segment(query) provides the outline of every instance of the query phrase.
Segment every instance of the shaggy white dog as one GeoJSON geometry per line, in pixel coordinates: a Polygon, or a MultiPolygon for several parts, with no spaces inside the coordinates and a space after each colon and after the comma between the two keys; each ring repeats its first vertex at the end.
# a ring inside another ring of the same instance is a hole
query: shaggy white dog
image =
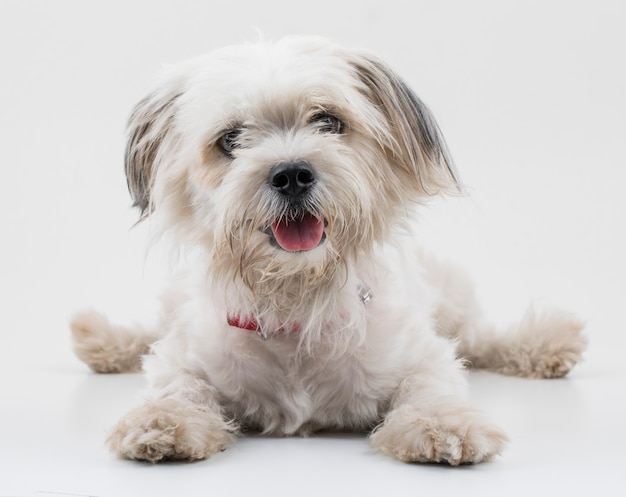
{"type": "Polygon", "coordinates": [[[371,430],[371,444],[385,453],[405,461],[445,462],[454,465],[487,460],[502,450],[506,436],[467,403],[464,365],[528,377],[563,377],[579,359],[586,344],[579,319],[561,311],[528,314],[516,327],[498,332],[483,319],[469,282],[463,274],[430,258],[417,248],[411,229],[412,212],[426,197],[460,188],[439,129],[427,108],[385,64],[367,54],[343,49],[322,39],[291,37],[276,42],[229,47],[167,70],[152,92],[138,104],[130,119],[126,169],[130,191],[143,217],[152,216],[152,224],[189,255],[189,267],[164,298],[163,315],[157,328],[149,331],[115,326],[92,310],[76,315],[72,323],[76,354],[97,372],[114,372],[139,370],[142,356],[150,387],[145,403],[121,419],[107,440],[119,456],[150,461],[204,458],[227,447],[238,430],[252,429],[275,434],[306,434],[319,430],[371,430]]]}

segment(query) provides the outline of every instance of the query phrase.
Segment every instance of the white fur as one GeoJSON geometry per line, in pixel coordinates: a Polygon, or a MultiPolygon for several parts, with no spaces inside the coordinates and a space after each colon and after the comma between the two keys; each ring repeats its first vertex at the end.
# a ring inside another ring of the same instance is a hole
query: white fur
{"type": "Polygon", "coordinates": [[[150,461],[203,458],[226,447],[237,430],[249,428],[282,435],[305,434],[322,429],[373,430],[372,444],[400,460],[446,462],[453,465],[488,460],[501,451],[507,437],[467,404],[464,364],[529,377],[563,376],[579,360],[586,343],[580,332],[583,325],[571,315],[557,311],[526,318],[506,334],[487,325],[476,303],[471,285],[463,273],[426,256],[416,244],[410,228],[413,209],[429,195],[459,188],[443,139],[427,109],[388,67],[367,54],[349,51],[317,38],[288,38],[277,42],[227,48],[168,70],[150,95],[138,105],[130,120],[126,170],[135,203],[178,248],[191,252],[188,271],[177,279],[164,299],[164,313],[156,330],[135,332],[114,326],[96,312],[80,313],[72,324],[78,354],[96,372],[133,370],[143,349],[160,337],[143,363],[150,385],[146,404],[130,412],[112,431],[108,442],[119,456],[150,461]],[[294,215],[294,205],[272,190],[268,176],[274,165],[305,160],[315,171],[315,181],[303,208],[326,221],[325,240],[314,249],[291,253],[271,243],[268,227],[276,220],[294,215]],[[228,325],[229,314],[261,322],[269,338],[228,325]],[[220,138],[231,129],[243,130],[231,157],[219,148],[220,138]],[[320,128],[319,113],[330,114],[341,121],[341,133],[320,128]],[[365,287],[373,297],[370,303],[360,301],[365,287]]]}

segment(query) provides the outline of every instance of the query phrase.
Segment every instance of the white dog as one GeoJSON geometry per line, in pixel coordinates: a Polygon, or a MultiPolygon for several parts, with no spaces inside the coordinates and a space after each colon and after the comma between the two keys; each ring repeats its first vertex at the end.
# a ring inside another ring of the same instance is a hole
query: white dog
{"type": "Polygon", "coordinates": [[[150,331],[113,326],[99,313],[84,311],[72,320],[76,354],[96,372],[130,372],[144,366],[150,386],[145,403],[121,419],[107,440],[118,456],[155,462],[165,459],[201,459],[226,448],[240,430],[251,429],[279,435],[307,434],[320,430],[370,430],[372,446],[403,461],[444,462],[453,465],[486,461],[501,451],[507,437],[467,403],[464,365],[527,377],[563,377],[579,360],[586,344],[580,321],[568,313],[553,311],[528,315],[509,331],[499,333],[483,319],[466,276],[420,252],[411,233],[411,211],[429,196],[460,189],[440,131],[427,108],[385,64],[367,54],[346,50],[322,39],[291,37],[276,42],[229,47],[167,70],[154,90],[137,105],[130,119],[125,171],[134,203],[162,234],[167,233],[178,247],[191,254],[189,268],[164,298],[164,312],[157,328],[150,331]]]}

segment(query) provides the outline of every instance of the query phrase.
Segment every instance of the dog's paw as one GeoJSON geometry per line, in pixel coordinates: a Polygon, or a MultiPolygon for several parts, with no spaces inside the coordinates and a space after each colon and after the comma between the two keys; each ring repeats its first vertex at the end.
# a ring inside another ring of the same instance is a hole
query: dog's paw
{"type": "Polygon", "coordinates": [[[543,329],[541,345],[537,347],[533,371],[530,376],[542,378],[557,378],[565,376],[582,359],[582,355],[588,344],[587,338],[582,333],[585,324],[576,317],[568,313],[557,311],[552,313],[539,323],[538,328],[543,329]]]}
{"type": "Polygon", "coordinates": [[[112,347],[115,342],[113,328],[107,317],[95,311],[87,310],[76,314],[72,317],[70,324],[75,354],[96,373],[114,373],[129,369],[126,367],[121,367],[112,347]]]}
{"type": "Polygon", "coordinates": [[[541,312],[529,311],[520,325],[517,340],[505,353],[507,360],[499,372],[530,378],[559,378],[567,375],[574,366],[582,360],[582,355],[588,344],[587,338],[583,335],[584,323],[574,315],[564,311],[553,309],[541,312]]]}
{"type": "Polygon", "coordinates": [[[165,460],[195,460],[204,459],[215,453],[225,450],[228,444],[234,440],[234,426],[225,421],[219,414],[190,403],[177,401],[172,398],[148,403],[131,411],[119,421],[107,438],[107,443],[111,450],[122,458],[147,461],[155,463],[165,460]]]}
{"type": "Polygon", "coordinates": [[[114,326],[110,322],[103,314],[91,310],[87,310],[75,314],[70,321],[70,325],[75,354],[96,373],[113,373],[136,372],[141,370],[141,356],[147,352],[152,339],[145,334],[114,326]]]}
{"type": "Polygon", "coordinates": [[[504,449],[507,438],[498,428],[485,421],[480,413],[466,406],[447,407],[439,412],[435,411],[422,411],[410,406],[403,406],[389,413],[383,424],[374,431],[370,438],[372,445],[384,453],[405,462],[438,463],[445,463],[455,466],[461,464],[477,463],[490,460],[504,449]]]}
{"type": "Polygon", "coordinates": [[[464,355],[471,367],[490,370],[502,374],[530,378],[559,378],[568,374],[574,366],[582,360],[583,353],[589,343],[583,332],[584,324],[580,319],[571,313],[555,309],[536,311],[531,308],[519,323],[506,332],[490,336],[485,341],[475,340],[472,351],[465,351],[464,355]]]}

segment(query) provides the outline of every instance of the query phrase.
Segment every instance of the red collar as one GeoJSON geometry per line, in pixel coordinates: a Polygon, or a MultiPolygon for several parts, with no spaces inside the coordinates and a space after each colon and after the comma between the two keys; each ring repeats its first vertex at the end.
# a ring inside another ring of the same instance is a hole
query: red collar
{"type": "MultiPolygon", "coordinates": [[[[239,315],[227,314],[227,325],[249,331],[256,331],[259,336],[265,340],[268,338],[268,333],[255,318],[251,317],[250,318],[242,319],[239,315]]],[[[297,332],[301,331],[301,326],[297,323],[293,323],[288,328],[290,331],[297,332]]],[[[282,325],[277,331],[281,332],[287,329],[282,325]]]]}
{"type": "Polygon", "coordinates": [[[256,319],[252,318],[245,320],[241,320],[239,315],[235,315],[227,314],[227,321],[228,325],[238,328],[251,331],[256,331],[260,333],[261,329],[256,319]]]}
{"type": "MultiPolygon", "coordinates": [[[[227,313],[227,321],[228,325],[237,328],[250,331],[255,331],[259,336],[265,340],[268,338],[268,333],[254,317],[242,319],[239,314],[233,314],[227,313]]],[[[357,289],[359,298],[364,305],[367,305],[373,297],[373,294],[370,288],[364,285],[360,284],[357,289]]],[[[301,326],[297,323],[293,323],[290,327],[290,331],[298,332],[301,330],[301,326]]],[[[277,331],[285,331],[285,327],[280,327],[277,331]]]]}

